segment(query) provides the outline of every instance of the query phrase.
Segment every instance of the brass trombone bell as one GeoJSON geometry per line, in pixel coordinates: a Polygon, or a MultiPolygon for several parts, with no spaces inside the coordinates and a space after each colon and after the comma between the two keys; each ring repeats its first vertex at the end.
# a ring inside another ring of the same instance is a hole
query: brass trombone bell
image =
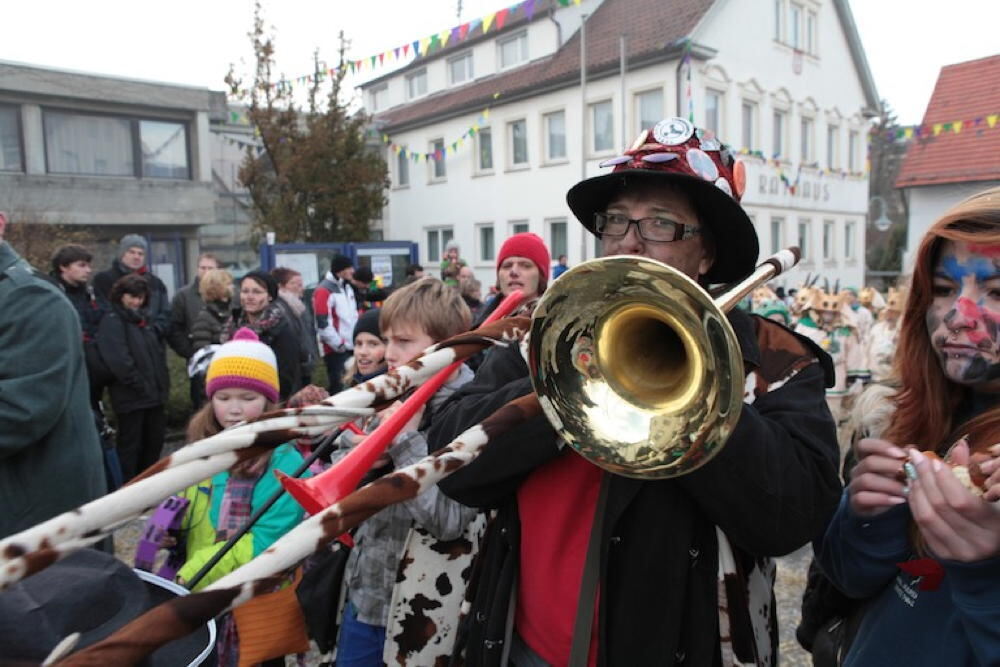
{"type": "Polygon", "coordinates": [[[694,281],[676,269],[655,260],[636,256],[616,256],[587,261],[569,270],[549,287],[535,309],[529,341],[529,365],[532,382],[544,411],[562,439],[591,462],[615,474],[642,479],[664,479],[686,474],[709,461],[722,447],[739,418],[745,381],[741,350],[723,309],[694,281]]]}

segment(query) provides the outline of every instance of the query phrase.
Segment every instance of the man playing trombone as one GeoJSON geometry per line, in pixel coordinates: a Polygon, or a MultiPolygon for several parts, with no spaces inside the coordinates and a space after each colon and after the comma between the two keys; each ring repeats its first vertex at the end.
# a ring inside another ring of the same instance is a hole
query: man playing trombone
{"type": "MultiPolygon", "coordinates": [[[[498,510],[486,536],[469,595],[472,602],[458,645],[469,665],[698,665],[777,664],[777,633],[773,594],[774,566],[768,558],[792,552],[822,532],[839,499],[838,450],[834,425],[823,392],[833,373],[828,356],[811,342],[770,321],[735,310],[728,315],[746,374],[744,404],[726,445],[714,459],[682,478],[649,480],[609,474],[565,446],[542,415],[494,439],[478,459],[440,484],[445,493],[467,505],[498,510]]],[[[704,286],[741,280],[753,271],[759,249],[753,224],[738,202],[746,182],[743,168],[713,134],[672,117],[643,132],[626,154],[601,163],[614,171],[576,184],[567,194],[568,205],[587,230],[601,239],[603,254],[645,257],[667,264],[704,286]]],[[[528,368],[515,345],[493,351],[477,374],[438,414],[428,435],[433,446],[441,446],[509,401],[532,391],[528,368]]],[[[623,352],[655,359],[655,341],[623,352]]],[[[673,373],[691,359],[665,364],[673,373]]],[[[594,405],[592,396],[579,396],[581,406],[594,405]]],[[[689,435],[678,431],[678,443],[689,435]]]]}

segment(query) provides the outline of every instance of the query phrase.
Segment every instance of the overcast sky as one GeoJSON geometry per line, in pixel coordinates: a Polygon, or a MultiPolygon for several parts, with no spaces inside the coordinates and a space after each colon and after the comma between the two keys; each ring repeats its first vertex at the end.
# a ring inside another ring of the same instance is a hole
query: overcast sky
{"type": "MultiPolygon", "coordinates": [[[[176,0],[156,4],[131,0],[7,0],[3,9],[0,59],[75,70],[224,89],[223,78],[231,62],[248,71],[252,56],[247,36],[251,23],[253,0],[176,0]]],[[[1000,53],[997,27],[1000,23],[1000,3],[993,0],[949,0],[931,5],[910,0],[850,0],[880,97],[889,101],[903,123],[919,123],[941,66],[1000,53]]],[[[278,69],[290,77],[310,73],[312,53],[316,47],[329,62],[335,62],[338,30],[344,30],[352,42],[351,55],[359,59],[458,24],[458,0],[262,0],[267,24],[275,28],[278,69]]],[[[462,0],[462,22],[511,4],[516,0],[462,0]]],[[[758,2],[762,8],[772,5],[766,0],[718,0],[732,2],[758,2]]]]}

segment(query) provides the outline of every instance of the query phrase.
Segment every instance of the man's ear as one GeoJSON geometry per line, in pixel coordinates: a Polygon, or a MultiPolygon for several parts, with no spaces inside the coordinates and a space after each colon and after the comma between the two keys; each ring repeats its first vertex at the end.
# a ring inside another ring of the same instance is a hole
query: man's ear
{"type": "Polygon", "coordinates": [[[714,264],[715,258],[715,245],[713,241],[706,238],[703,247],[703,255],[698,267],[698,275],[703,276],[708,273],[708,272],[714,264]]]}

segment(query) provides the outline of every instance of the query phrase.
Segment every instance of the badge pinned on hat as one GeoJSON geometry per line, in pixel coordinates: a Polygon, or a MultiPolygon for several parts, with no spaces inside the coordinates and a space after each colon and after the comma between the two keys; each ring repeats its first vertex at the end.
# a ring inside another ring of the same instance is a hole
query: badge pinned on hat
{"type": "Polygon", "coordinates": [[[653,129],[653,137],[658,143],[670,146],[674,146],[684,144],[694,135],[695,129],[693,125],[685,119],[677,117],[662,120],[655,125],[653,129]]]}

